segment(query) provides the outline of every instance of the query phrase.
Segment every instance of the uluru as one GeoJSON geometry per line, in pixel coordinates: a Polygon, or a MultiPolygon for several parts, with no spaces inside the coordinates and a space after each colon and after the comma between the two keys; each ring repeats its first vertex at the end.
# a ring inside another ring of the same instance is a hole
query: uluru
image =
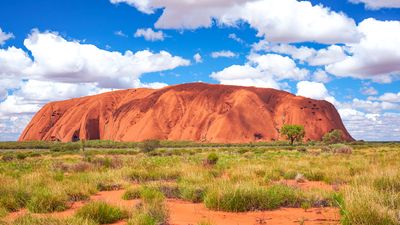
{"type": "Polygon", "coordinates": [[[286,124],[296,124],[303,125],[305,129],[305,135],[304,140],[320,140],[325,133],[338,129],[342,131],[346,141],[354,140],[347,131],[335,107],[330,102],[297,96],[287,92],[268,88],[263,88],[197,83],[188,83],[156,89],[144,88],[121,90],[85,97],[48,103],[34,116],[21,135],[19,141],[43,140],[50,141],[61,141],[65,142],[84,139],[89,140],[141,141],[149,139],[170,140],[183,140],[199,142],[226,143],[242,143],[260,141],[272,141],[285,139],[279,134],[279,129],[286,124]]]}

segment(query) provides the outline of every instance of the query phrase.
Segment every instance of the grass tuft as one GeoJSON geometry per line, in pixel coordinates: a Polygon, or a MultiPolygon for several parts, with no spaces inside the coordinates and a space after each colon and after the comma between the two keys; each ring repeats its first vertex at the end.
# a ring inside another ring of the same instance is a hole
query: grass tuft
{"type": "Polygon", "coordinates": [[[97,201],[99,202],[91,202],[87,204],[78,210],[75,217],[91,220],[100,224],[105,224],[114,223],[118,221],[127,217],[127,213],[120,209],[120,208],[106,204],[108,203],[97,201]]]}

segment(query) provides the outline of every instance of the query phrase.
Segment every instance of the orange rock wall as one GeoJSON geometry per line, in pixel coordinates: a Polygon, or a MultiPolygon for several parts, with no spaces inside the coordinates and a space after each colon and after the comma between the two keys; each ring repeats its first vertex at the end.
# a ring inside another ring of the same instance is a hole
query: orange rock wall
{"type": "Polygon", "coordinates": [[[96,139],[122,141],[142,141],[148,139],[173,140],[186,140],[202,142],[233,143],[240,143],[258,141],[282,140],[278,130],[285,124],[299,124],[304,125],[306,133],[305,140],[320,140],[324,134],[334,129],[342,130],[347,140],[353,140],[345,128],[338,113],[332,104],[326,101],[315,100],[296,96],[287,92],[264,88],[217,85],[201,83],[191,83],[166,87],[162,89],[132,89],[117,91],[63,101],[48,103],[36,114],[20,136],[19,141],[44,140],[58,140],[66,142],[76,139],[96,139]]]}

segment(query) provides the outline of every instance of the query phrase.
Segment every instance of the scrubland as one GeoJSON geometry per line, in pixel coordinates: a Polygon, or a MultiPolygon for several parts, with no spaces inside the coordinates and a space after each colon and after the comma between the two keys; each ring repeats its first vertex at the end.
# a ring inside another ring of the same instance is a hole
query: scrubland
{"type": "MultiPolygon", "coordinates": [[[[112,142],[87,142],[83,152],[79,143],[55,144],[37,142],[33,143],[10,143],[0,143],[0,196],[0,224],[32,225],[103,224],[120,223],[134,225],[169,224],[171,212],[167,204],[171,199],[202,204],[209,210],[235,213],[279,210],[281,208],[299,208],[306,211],[312,208],[336,208],[338,213],[338,221],[327,221],[327,224],[383,225],[400,224],[400,143],[360,143],[330,146],[320,143],[313,143],[293,147],[284,143],[240,145],[195,144],[183,142],[177,143],[161,143],[161,147],[155,150],[140,150],[140,144],[116,144],[112,142]],[[119,201],[131,201],[134,206],[128,207],[103,201],[93,200],[92,196],[100,192],[111,192],[117,190],[122,191],[119,201]]],[[[212,219],[199,221],[198,224],[214,224],[212,219]]],[[[309,224],[299,218],[296,224],[309,224]]]]}

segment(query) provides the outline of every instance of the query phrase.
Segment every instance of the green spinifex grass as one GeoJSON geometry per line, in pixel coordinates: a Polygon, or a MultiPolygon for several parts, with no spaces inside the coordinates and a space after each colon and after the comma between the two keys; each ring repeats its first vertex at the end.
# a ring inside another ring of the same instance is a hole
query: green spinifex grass
{"type": "Polygon", "coordinates": [[[29,214],[27,214],[16,219],[12,224],[15,225],[95,225],[99,224],[91,220],[73,217],[64,219],[59,219],[51,217],[35,217],[29,214]]]}
{"type": "Polygon", "coordinates": [[[161,192],[155,188],[151,187],[143,187],[140,192],[142,203],[133,213],[132,217],[128,220],[128,225],[162,225],[167,224],[168,218],[168,211],[164,202],[165,198],[162,192],[161,192]]]}
{"type": "Polygon", "coordinates": [[[53,190],[49,188],[45,187],[37,187],[32,193],[30,197],[30,199],[27,204],[27,207],[31,212],[36,213],[46,213],[66,210],[68,207],[68,199],[67,195],[60,190],[53,190]]]}
{"type": "Polygon", "coordinates": [[[87,219],[96,222],[100,224],[104,224],[113,223],[118,221],[127,217],[127,212],[124,211],[117,207],[108,204],[104,202],[90,202],[78,210],[75,216],[79,218],[87,219]]]}
{"type": "Polygon", "coordinates": [[[298,207],[303,200],[303,196],[295,189],[284,185],[275,185],[267,188],[255,186],[251,184],[241,184],[237,186],[233,186],[228,184],[215,185],[207,192],[204,200],[206,207],[215,210],[238,212],[252,211],[257,210],[270,210],[282,207],[298,207]]]}

